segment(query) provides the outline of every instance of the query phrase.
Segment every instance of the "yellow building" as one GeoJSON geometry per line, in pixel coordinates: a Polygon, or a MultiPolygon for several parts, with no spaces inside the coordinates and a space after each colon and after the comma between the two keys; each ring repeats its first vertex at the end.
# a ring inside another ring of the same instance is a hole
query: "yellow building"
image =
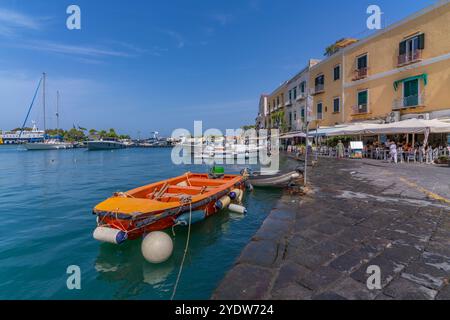
{"type": "Polygon", "coordinates": [[[278,88],[269,95],[266,96],[268,105],[269,114],[265,118],[265,128],[276,128],[285,131],[286,129],[286,121],[285,116],[286,112],[285,107],[285,93],[287,89],[287,81],[286,83],[281,84],[278,88]]]}
{"type": "Polygon", "coordinates": [[[313,121],[310,128],[321,127],[353,122],[393,122],[415,117],[430,119],[450,116],[450,1],[446,0],[429,7],[367,38],[345,47],[311,69],[310,80],[315,88],[312,92],[313,96],[313,121]]]}

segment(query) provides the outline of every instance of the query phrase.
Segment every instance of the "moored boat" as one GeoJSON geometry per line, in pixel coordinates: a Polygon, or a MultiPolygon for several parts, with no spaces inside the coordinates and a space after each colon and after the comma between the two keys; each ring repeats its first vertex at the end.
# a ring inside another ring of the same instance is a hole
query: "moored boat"
{"type": "Polygon", "coordinates": [[[228,175],[218,172],[211,174],[187,173],[181,176],[161,181],[126,192],[115,193],[112,197],[97,205],[93,211],[97,218],[98,225],[93,237],[98,240],[118,244],[128,239],[136,239],[151,232],[164,230],[177,225],[186,225],[200,221],[228,207],[241,203],[244,194],[246,178],[241,175],[228,175]]]}
{"type": "Polygon", "coordinates": [[[92,141],[87,141],[87,146],[88,150],[105,150],[122,149],[127,147],[128,146],[124,143],[119,141],[111,140],[96,140],[92,141]]]}
{"type": "Polygon", "coordinates": [[[73,144],[56,140],[46,140],[46,141],[38,143],[28,143],[24,144],[24,146],[27,150],[31,151],[38,150],[54,150],[67,149],[71,149],[73,148],[73,144]]]}

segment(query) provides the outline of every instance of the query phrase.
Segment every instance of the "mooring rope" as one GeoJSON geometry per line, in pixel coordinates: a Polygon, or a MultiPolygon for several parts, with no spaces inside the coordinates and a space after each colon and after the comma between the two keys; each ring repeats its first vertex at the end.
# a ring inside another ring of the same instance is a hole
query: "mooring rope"
{"type": "Polygon", "coordinates": [[[176,294],[176,293],[181,276],[184,264],[187,254],[189,247],[191,229],[192,215],[192,199],[191,197],[187,197],[181,200],[183,202],[189,201],[190,210],[189,219],[188,230],[186,243],[184,252],[182,260],[179,271],[177,277],[172,295],[170,300],[173,300],[176,294]]]}

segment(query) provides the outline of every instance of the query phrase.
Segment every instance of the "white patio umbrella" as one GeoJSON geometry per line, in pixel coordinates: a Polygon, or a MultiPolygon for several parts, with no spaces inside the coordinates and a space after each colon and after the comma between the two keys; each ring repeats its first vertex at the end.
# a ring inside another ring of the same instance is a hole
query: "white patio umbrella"
{"type": "Polygon", "coordinates": [[[416,134],[429,132],[430,133],[445,133],[450,132],[450,123],[448,123],[434,119],[434,120],[411,119],[403,121],[386,124],[376,125],[366,130],[366,133],[371,134],[399,134],[414,133],[416,134]]]}

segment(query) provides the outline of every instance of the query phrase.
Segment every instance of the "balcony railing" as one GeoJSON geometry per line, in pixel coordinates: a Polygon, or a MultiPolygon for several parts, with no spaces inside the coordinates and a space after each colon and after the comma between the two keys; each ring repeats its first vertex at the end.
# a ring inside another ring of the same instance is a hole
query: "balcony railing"
{"type": "Polygon", "coordinates": [[[398,65],[401,66],[418,62],[422,60],[422,52],[423,50],[418,49],[406,54],[399,55],[398,58],[398,65]]]}
{"type": "Polygon", "coordinates": [[[359,68],[361,69],[356,69],[354,72],[354,76],[353,81],[355,81],[363,79],[367,77],[368,75],[368,68],[359,68]]]}
{"type": "Polygon", "coordinates": [[[314,96],[316,94],[323,93],[325,89],[325,88],[324,84],[317,84],[319,85],[315,85],[314,92],[313,91],[314,96]]]}
{"type": "Polygon", "coordinates": [[[323,113],[317,113],[316,121],[317,120],[323,120],[323,113]]]}
{"type": "Polygon", "coordinates": [[[353,114],[356,115],[364,114],[368,113],[368,105],[366,104],[360,104],[362,105],[357,105],[352,107],[353,111],[353,114]]]}
{"type": "Polygon", "coordinates": [[[299,94],[296,99],[298,101],[306,99],[306,93],[299,93],[299,94]]]}
{"type": "Polygon", "coordinates": [[[398,110],[415,107],[422,106],[426,105],[425,104],[425,94],[421,93],[423,94],[414,95],[394,100],[393,105],[393,110],[398,110]]]}
{"type": "Polygon", "coordinates": [[[290,100],[289,100],[285,102],[285,107],[291,106],[292,105],[292,101],[290,100]]]}

